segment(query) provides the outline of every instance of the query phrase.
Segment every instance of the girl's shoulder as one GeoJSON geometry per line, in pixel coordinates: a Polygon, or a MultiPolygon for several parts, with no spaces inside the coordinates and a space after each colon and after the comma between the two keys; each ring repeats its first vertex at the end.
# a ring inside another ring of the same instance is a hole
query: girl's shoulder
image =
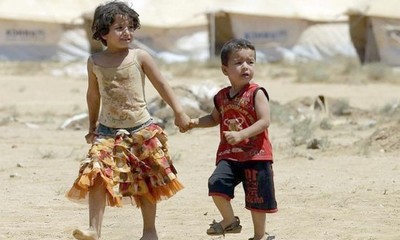
{"type": "Polygon", "coordinates": [[[99,52],[93,53],[89,56],[88,61],[89,62],[94,65],[99,65],[99,66],[103,65],[105,57],[105,55],[104,51],[99,52]]]}
{"type": "Polygon", "coordinates": [[[140,62],[140,57],[141,53],[140,49],[129,49],[127,52],[119,54],[112,53],[112,54],[105,52],[105,51],[94,53],[89,56],[89,60],[93,65],[101,67],[108,68],[122,67],[133,64],[135,62],[140,62]]]}
{"type": "Polygon", "coordinates": [[[152,58],[152,57],[146,50],[138,48],[134,48],[136,49],[130,49],[130,54],[136,58],[139,62],[144,61],[147,59],[152,58]]]}

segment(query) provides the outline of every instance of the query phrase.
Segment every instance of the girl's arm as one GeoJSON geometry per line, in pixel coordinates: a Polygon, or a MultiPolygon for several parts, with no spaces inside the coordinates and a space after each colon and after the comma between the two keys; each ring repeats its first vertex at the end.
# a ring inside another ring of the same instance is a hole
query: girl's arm
{"type": "Polygon", "coordinates": [[[92,143],[93,141],[94,136],[94,132],[96,128],[99,112],[100,106],[100,95],[99,88],[96,76],[93,72],[93,63],[90,57],[87,62],[88,84],[87,92],[86,96],[89,118],[89,125],[88,134],[86,135],[86,139],[88,143],[92,143]]]}
{"type": "Polygon", "coordinates": [[[255,107],[256,113],[258,118],[256,122],[247,128],[237,132],[233,131],[224,131],[224,135],[229,144],[233,145],[238,143],[246,139],[248,139],[261,133],[269,127],[270,123],[270,109],[268,100],[263,91],[259,90],[256,94],[255,99],[255,107]]]}
{"type": "Polygon", "coordinates": [[[175,123],[180,129],[182,131],[187,129],[189,125],[190,119],[184,112],[182,107],[179,102],[171,87],[162,75],[152,57],[147,52],[143,50],[139,50],[138,58],[140,62],[144,72],[154,87],[160,95],[163,100],[171,107],[174,112],[175,118],[175,123]]]}

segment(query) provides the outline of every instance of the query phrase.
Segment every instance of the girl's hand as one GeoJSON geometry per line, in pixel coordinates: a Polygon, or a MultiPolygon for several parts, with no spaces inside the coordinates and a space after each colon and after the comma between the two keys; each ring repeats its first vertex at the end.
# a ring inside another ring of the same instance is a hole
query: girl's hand
{"type": "Polygon", "coordinates": [[[95,136],[95,133],[93,132],[89,132],[89,133],[85,135],[86,142],[89,144],[93,144],[95,136]]]}
{"type": "Polygon", "coordinates": [[[185,113],[178,113],[180,114],[175,114],[175,125],[180,129],[178,130],[182,133],[183,133],[190,129],[189,128],[191,120],[187,114],[185,113]]]}

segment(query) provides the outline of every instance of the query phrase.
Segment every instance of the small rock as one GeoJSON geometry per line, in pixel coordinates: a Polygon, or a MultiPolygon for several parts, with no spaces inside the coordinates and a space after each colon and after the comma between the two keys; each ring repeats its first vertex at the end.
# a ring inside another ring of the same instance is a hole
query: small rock
{"type": "Polygon", "coordinates": [[[17,173],[13,173],[12,175],[11,173],[9,177],[11,178],[15,178],[21,176],[17,173]]]}

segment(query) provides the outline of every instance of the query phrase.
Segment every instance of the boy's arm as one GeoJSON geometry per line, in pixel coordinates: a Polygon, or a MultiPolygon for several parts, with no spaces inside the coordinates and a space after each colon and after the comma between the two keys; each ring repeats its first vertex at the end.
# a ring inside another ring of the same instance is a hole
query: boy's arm
{"type": "Polygon", "coordinates": [[[218,111],[214,108],[211,113],[202,117],[196,119],[192,119],[191,121],[190,128],[204,128],[213,127],[218,125],[220,121],[220,116],[218,111]]]}
{"type": "Polygon", "coordinates": [[[224,135],[229,144],[233,145],[238,143],[246,139],[248,139],[261,133],[269,127],[270,123],[270,112],[269,103],[267,98],[263,91],[259,90],[256,94],[255,99],[255,108],[257,116],[257,121],[249,127],[237,132],[233,131],[224,131],[224,135]]]}

